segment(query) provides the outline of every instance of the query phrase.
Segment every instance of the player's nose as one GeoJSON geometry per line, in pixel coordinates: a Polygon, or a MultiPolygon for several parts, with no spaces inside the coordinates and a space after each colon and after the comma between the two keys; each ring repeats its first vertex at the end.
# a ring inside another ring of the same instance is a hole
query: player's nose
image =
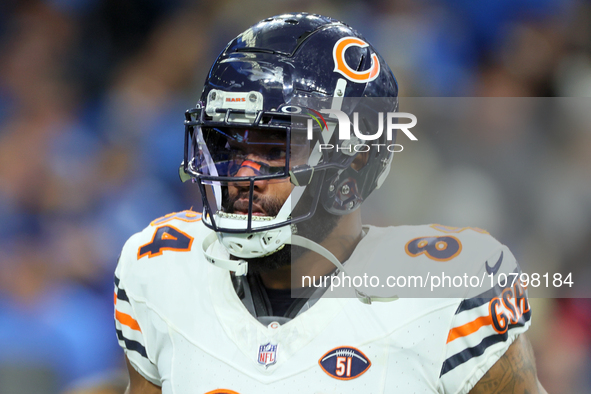
{"type": "MultiPolygon", "coordinates": [[[[262,175],[261,168],[263,163],[253,160],[248,159],[243,161],[235,176],[238,177],[247,177],[258,176],[262,175]]],[[[266,180],[257,180],[254,182],[255,190],[261,191],[267,187],[268,181],[266,180]]],[[[250,182],[239,182],[236,186],[242,188],[250,188],[250,182]]]]}
{"type": "Polygon", "coordinates": [[[247,159],[242,162],[235,176],[241,177],[254,176],[261,175],[261,163],[256,161],[247,159]]]}

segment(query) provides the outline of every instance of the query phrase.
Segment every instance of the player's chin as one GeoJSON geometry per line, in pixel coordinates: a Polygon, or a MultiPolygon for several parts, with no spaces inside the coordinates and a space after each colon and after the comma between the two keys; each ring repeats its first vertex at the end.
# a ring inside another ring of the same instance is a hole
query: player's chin
{"type": "Polygon", "coordinates": [[[245,259],[248,263],[248,267],[249,273],[262,273],[274,271],[291,265],[292,259],[292,249],[291,245],[285,244],[282,248],[267,256],[262,257],[245,259]]]}

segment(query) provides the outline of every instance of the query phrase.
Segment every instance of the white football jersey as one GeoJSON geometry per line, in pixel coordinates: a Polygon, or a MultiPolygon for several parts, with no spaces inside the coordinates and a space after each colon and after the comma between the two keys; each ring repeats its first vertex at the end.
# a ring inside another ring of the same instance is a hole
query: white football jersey
{"type": "MultiPolygon", "coordinates": [[[[265,326],[249,313],[237,295],[228,272],[207,262],[201,248],[201,242],[211,231],[200,222],[200,213],[185,211],[154,220],[146,229],[130,238],[123,248],[115,275],[115,320],[119,342],[134,368],[148,380],[161,387],[163,393],[237,393],[242,394],[261,393],[467,393],[502,355],[517,336],[529,328],[531,312],[526,296],[518,286],[502,288],[488,284],[476,298],[401,298],[395,301],[364,304],[356,298],[321,298],[309,309],[283,325],[275,323],[265,326]]],[[[349,259],[348,266],[358,260],[368,267],[384,250],[395,262],[430,265],[441,271],[442,264],[476,264],[484,270],[509,273],[516,269],[515,259],[508,249],[482,230],[468,228],[459,229],[436,225],[380,228],[368,226],[367,233],[349,259]]]]}

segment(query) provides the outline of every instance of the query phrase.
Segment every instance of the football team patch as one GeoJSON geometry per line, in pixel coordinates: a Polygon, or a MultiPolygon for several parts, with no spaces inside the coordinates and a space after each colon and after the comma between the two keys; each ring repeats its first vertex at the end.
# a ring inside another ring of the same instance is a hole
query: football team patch
{"type": "Polygon", "coordinates": [[[348,380],[356,378],[360,376],[370,368],[371,363],[367,356],[357,349],[352,347],[348,347],[344,346],[333,349],[322,356],[319,360],[319,364],[323,371],[332,377],[341,380],[348,380]]]}

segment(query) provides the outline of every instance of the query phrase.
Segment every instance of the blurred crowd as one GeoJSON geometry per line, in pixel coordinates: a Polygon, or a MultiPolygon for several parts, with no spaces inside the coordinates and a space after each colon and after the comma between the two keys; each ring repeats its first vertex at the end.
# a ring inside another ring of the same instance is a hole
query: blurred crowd
{"type": "MultiPolygon", "coordinates": [[[[184,111],[197,102],[203,80],[213,59],[231,38],[260,19],[285,12],[304,11],[332,16],[356,27],[383,54],[400,83],[401,97],[571,97],[588,117],[591,107],[591,2],[580,0],[448,0],[296,1],[82,0],[3,0],[0,4],[0,387],[1,393],[118,393],[126,386],[123,356],[116,339],[113,321],[113,272],[124,241],[156,217],[201,205],[197,187],[179,182],[177,169],[182,159],[184,111]]],[[[504,133],[501,120],[495,132],[452,132],[421,136],[421,148],[395,159],[385,194],[394,198],[365,204],[365,220],[381,225],[438,222],[451,225],[484,227],[513,250],[519,260],[534,261],[546,270],[576,272],[576,279],[591,280],[591,118],[568,128],[528,129],[518,133],[504,133]]],[[[591,393],[591,299],[566,293],[553,298],[531,300],[535,308],[530,337],[535,347],[541,381],[550,393],[591,393]]]]}

